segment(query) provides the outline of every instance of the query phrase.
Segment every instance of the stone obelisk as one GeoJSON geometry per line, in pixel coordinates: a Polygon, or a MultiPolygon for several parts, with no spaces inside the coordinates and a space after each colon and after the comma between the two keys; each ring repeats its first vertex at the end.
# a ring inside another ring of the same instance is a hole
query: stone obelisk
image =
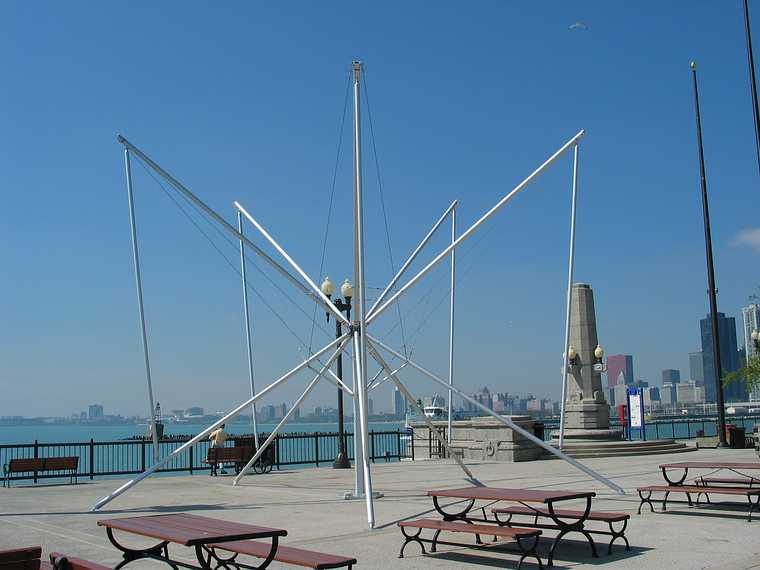
{"type": "Polygon", "coordinates": [[[603,392],[601,376],[603,371],[600,359],[596,359],[594,353],[598,345],[593,289],[587,284],[579,283],[573,285],[571,300],[571,320],[569,344],[575,349],[577,356],[575,362],[569,367],[567,398],[565,414],[565,438],[572,440],[577,439],[621,439],[622,431],[610,429],[610,409],[603,392]]]}

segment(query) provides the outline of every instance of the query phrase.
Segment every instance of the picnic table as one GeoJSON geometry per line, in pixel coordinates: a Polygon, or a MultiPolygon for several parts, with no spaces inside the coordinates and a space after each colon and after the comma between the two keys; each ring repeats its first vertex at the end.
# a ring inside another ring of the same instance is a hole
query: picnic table
{"type": "MultiPolygon", "coordinates": [[[[760,470],[760,462],[678,462],[659,465],[663,476],[667,483],[672,486],[682,486],[688,475],[689,470],[710,470],[713,472],[724,470],[730,471],[742,477],[747,479],[747,483],[751,484],[756,478],[746,474],[742,471],[760,470]],[[668,474],[668,470],[679,470],[683,470],[680,479],[676,480],[671,479],[668,474]]],[[[739,484],[738,480],[731,483],[739,484]]]]}
{"type": "MultiPolygon", "coordinates": [[[[534,528],[550,528],[560,531],[553,541],[547,564],[552,567],[554,553],[562,537],[571,532],[578,532],[584,535],[589,543],[593,557],[598,557],[595,544],[590,534],[584,527],[590,516],[592,499],[597,493],[590,491],[522,489],[472,486],[464,488],[436,490],[427,491],[427,495],[432,497],[434,507],[446,522],[460,520],[471,522],[477,521],[490,522],[485,513],[485,506],[479,507],[483,514],[483,519],[469,516],[477,501],[498,502],[511,502],[519,504],[551,519],[553,524],[549,525],[533,524],[519,525],[534,528]],[[575,512],[573,517],[563,517],[554,506],[558,503],[585,498],[585,507],[575,512]],[[452,512],[440,504],[440,498],[466,499],[466,503],[459,510],[452,512]],[[545,505],[545,510],[533,506],[534,504],[545,505]]],[[[517,526],[514,522],[510,526],[517,526]]]]}
{"type": "MultiPolygon", "coordinates": [[[[278,548],[279,538],[288,534],[286,530],[225,521],[207,517],[183,513],[173,514],[144,516],[99,520],[97,524],[106,528],[109,540],[123,555],[123,560],[115,568],[119,568],[135,560],[147,558],[164,562],[175,568],[179,567],[208,569],[228,566],[230,561],[219,556],[212,545],[236,541],[255,539],[271,539],[270,551],[259,566],[246,566],[248,568],[266,568],[274,558],[278,548]],[[130,548],[119,543],[114,536],[115,531],[156,539],[160,542],[145,548],[130,548]],[[170,558],[168,546],[171,544],[193,548],[199,565],[196,566],[170,558]]],[[[244,566],[238,563],[232,566],[244,566]]]]}

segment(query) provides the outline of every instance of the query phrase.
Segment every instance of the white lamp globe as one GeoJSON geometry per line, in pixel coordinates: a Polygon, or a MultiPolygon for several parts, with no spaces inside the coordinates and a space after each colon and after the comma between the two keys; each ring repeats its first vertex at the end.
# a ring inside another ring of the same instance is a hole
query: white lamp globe
{"type": "Polygon", "coordinates": [[[344,298],[349,299],[353,297],[353,288],[351,284],[347,278],[341,286],[341,293],[344,298]]]}
{"type": "Polygon", "coordinates": [[[577,356],[577,352],[573,346],[569,346],[568,351],[568,358],[570,361],[574,361],[577,356]]]}
{"type": "Polygon", "coordinates": [[[328,275],[325,279],[321,285],[320,289],[324,295],[330,297],[334,291],[334,286],[328,275]]]}
{"type": "Polygon", "coordinates": [[[594,355],[597,359],[601,360],[604,355],[604,351],[603,349],[599,344],[594,351],[594,355]]]}

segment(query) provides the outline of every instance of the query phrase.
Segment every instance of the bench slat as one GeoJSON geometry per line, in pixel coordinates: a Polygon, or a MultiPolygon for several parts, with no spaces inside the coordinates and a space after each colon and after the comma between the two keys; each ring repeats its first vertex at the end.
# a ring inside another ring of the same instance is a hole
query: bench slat
{"type": "Polygon", "coordinates": [[[456,532],[474,534],[481,534],[506,538],[525,538],[541,535],[541,530],[528,528],[522,528],[504,527],[480,524],[471,524],[460,522],[446,521],[435,519],[418,519],[410,521],[404,521],[397,523],[401,527],[406,527],[456,532]]]}
{"type": "MultiPolygon", "coordinates": [[[[355,558],[324,553],[279,545],[275,555],[274,560],[279,562],[311,568],[318,570],[323,570],[353,565],[357,563],[355,558]]],[[[213,548],[261,558],[267,557],[272,547],[269,543],[247,540],[212,544],[213,548]]]]}
{"type": "Polygon", "coordinates": [[[7,470],[9,473],[18,472],[42,471],[44,467],[44,459],[40,458],[27,458],[25,459],[11,459],[8,465],[7,470]]]}
{"type": "MultiPolygon", "coordinates": [[[[491,512],[497,514],[505,514],[538,515],[544,517],[550,517],[549,509],[541,507],[533,508],[518,506],[514,507],[492,508],[491,512]]],[[[630,518],[630,513],[612,512],[592,511],[589,515],[587,520],[591,520],[609,522],[616,522],[625,520],[630,518]]],[[[554,509],[555,515],[560,518],[572,518],[579,519],[583,517],[586,511],[576,510],[572,510],[554,509]]]]}
{"type": "Polygon", "coordinates": [[[734,495],[756,495],[760,494],[760,488],[755,488],[715,487],[696,485],[681,485],[677,486],[659,485],[650,485],[650,486],[637,487],[637,491],[657,491],[675,493],[686,493],[695,494],[702,493],[734,495]]]}
{"type": "Polygon", "coordinates": [[[57,567],[62,570],[110,570],[110,567],[106,566],[80,558],[73,557],[56,552],[50,554],[51,567],[55,568],[57,563],[57,567]]]}
{"type": "Polygon", "coordinates": [[[707,483],[717,484],[750,485],[756,483],[760,483],[760,479],[748,476],[744,478],[723,478],[701,477],[697,480],[707,483]]]}

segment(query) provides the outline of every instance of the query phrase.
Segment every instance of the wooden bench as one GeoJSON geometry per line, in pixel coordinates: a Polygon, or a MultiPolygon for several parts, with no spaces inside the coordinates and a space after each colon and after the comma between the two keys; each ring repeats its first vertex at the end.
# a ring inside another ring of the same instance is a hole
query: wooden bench
{"type": "Polygon", "coordinates": [[[4,478],[3,483],[4,487],[9,487],[12,479],[11,475],[14,473],[33,473],[35,484],[37,480],[37,474],[42,472],[67,471],[63,476],[69,475],[71,483],[77,483],[78,456],[69,456],[67,457],[25,458],[15,458],[3,467],[4,478]]]}
{"type": "MultiPolygon", "coordinates": [[[[552,516],[549,510],[544,507],[512,506],[514,507],[492,508],[491,512],[499,525],[514,526],[528,526],[535,528],[558,529],[555,524],[538,524],[539,518],[551,518],[552,516]],[[513,515],[525,515],[534,517],[534,522],[530,524],[512,522],[513,515]],[[506,521],[499,518],[500,514],[510,515],[506,521]]],[[[624,534],[630,517],[629,513],[613,512],[591,511],[586,520],[608,523],[609,531],[583,528],[583,531],[593,534],[612,536],[608,546],[608,555],[612,553],[612,545],[619,537],[625,542],[626,550],[630,551],[630,545],[624,534]],[[620,530],[615,530],[613,524],[623,522],[620,530]]],[[[586,511],[559,509],[554,509],[553,513],[558,518],[564,519],[579,520],[584,517],[586,511]]]]}
{"type": "Polygon", "coordinates": [[[41,547],[36,546],[34,547],[25,547],[8,550],[4,550],[0,551],[0,570],[39,570],[41,566],[41,547]]]}
{"type": "MultiPolygon", "coordinates": [[[[280,544],[275,553],[273,560],[286,564],[321,570],[346,567],[350,569],[358,562],[355,558],[337,555],[327,554],[303,549],[284,546],[280,544]]],[[[266,559],[270,553],[271,545],[266,543],[250,540],[210,544],[211,549],[226,551],[234,553],[233,557],[225,560],[233,560],[240,554],[266,559]]]]}
{"type": "Polygon", "coordinates": [[[50,564],[45,563],[44,568],[56,570],[110,570],[110,567],[103,565],[79,558],[73,557],[56,552],[54,552],[49,555],[50,560],[50,564]]]}
{"type": "Polygon", "coordinates": [[[750,487],[756,486],[760,486],[760,479],[750,476],[747,476],[739,478],[728,478],[706,477],[700,477],[694,480],[694,484],[707,486],[714,485],[726,485],[733,486],[746,485],[750,487]]]}
{"type": "MultiPolygon", "coordinates": [[[[518,570],[526,557],[531,557],[537,560],[540,569],[544,568],[538,555],[536,549],[542,531],[538,529],[526,528],[519,529],[508,527],[433,519],[419,519],[408,521],[403,521],[398,523],[405,540],[398,557],[403,559],[405,547],[413,541],[419,544],[423,554],[427,554],[423,542],[431,543],[431,552],[436,552],[437,544],[445,544],[455,546],[462,546],[462,544],[439,541],[438,537],[442,531],[448,532],[474,534],[479,542],[481,534],[515,540],[520,550],[521,555],[518,565],[518,570]],[[421,532],[426,529],[435,531],[432,539],[424,539],[420,537],[421,532]],[[528,549],[522,542],[527,539],[533,539],[532,543],[528,549]],[[415,534],[407,534],[406,528],[418,529],[415,534]]],[[[480,546],[476,544],[477,545],[468,545],[474,548],[492,548],[492,546],[480,546]]]]}
{"type": "Polygon", "coordinates": [[[252,456],[252,448],[240,446],[242,447],[213,447],[209,448],[205,462],[211,466],[211,475],[216,477],[219,465],[232,465],[237,475],[252,456]]]}
{"type": "Polygon", "coordinates": [[[652,485],[637,488],[638,493],[641,500],[638,510],[638,514],[641,514],[641,508],[645,503],[649,505],[652,513],[654,509],[651,497],[653,492],[664,492],[662,511],[665,513],[668,496],[672,493],[681,493],[686,494],[689,506],[693,505],[691,495],[697,495],[696,502],[699,506],[700,496],[704,494],[709,504],[709,494],[716,494],[736,496],[745,496],[749,502],[748,521],[750,523],[753,510],[757,507],[760,508],[760,488],[747,488],[695,485],[652,485]],[[643,493],[647,493],[646,498],[643,493]],[[753,498],[757,499],[753,502],[753,498]]]}

